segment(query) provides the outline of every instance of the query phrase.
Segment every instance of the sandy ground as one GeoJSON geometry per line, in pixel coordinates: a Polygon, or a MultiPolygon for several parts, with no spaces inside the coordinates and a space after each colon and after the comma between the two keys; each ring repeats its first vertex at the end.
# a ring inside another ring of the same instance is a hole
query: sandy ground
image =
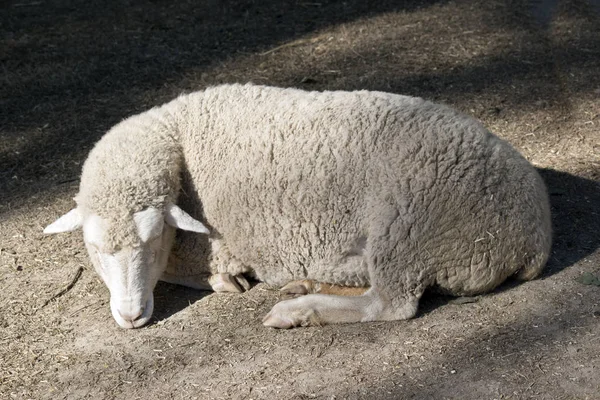
{"type": "Polygon", "coordinates": [[[600,18],[586,1],[564,2],[549,20],[521,2],[485,1],[364,1],[126,1],[84,2],[71,0],[41,1],[15,0],[0,5],[0,347],[0,398],[12,399],[452,399],[600,399],[600,287],[588,284],[600,275],[600,18]],[[155,291],[156,307],[154,323],[140,330],[120,330],[110,316],[107,290],[89,265],[80,233],[44,237],[41,229],[72,207],[82,163],[91,146],[113,123],[180,94],[221,82],[249,82],[312,89],[368,89],[415,95],[446,103],[482,120],[491,130],[510,141],[543,172],[551,195],[555,241],[553,255],[542,278],[523,284],[508,283],[494,293],[464,301],[432,295],[425,297],[417,318],[409,321],[329,326],[281,331],[263,328],[260,319],[280,297],[276,290],[261,284],[241,295],[218,295],[160,283],[155,291]]]}

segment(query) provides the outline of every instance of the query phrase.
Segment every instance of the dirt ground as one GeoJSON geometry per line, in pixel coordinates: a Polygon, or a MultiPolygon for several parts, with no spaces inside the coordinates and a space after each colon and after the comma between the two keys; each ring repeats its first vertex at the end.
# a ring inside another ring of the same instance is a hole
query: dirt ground
{"type": "Polygon", "coordinates": [[[600,274],[600,17],[586,1],[562,2],[553,15],[535,9],[544,1],[531,1],[531,7],[517,1],[362,1],[154,0],[89,2],[70,0],[39,1],[15,0],[0,5],[0,399],[600,399],[600,288],[592,283],[600,274]],[[157,286],[155,321],[139,330],[121,330],[111,318],[107,290],[89,265],[80,233],[43,237],[42,228],[73,206],[81,165],[94,142],[117,121],[185,92],[224,82],[250,82],[308,89],[372,89],[419,96],[449,104],[482,120],[491,130],[513,143],[544,174],[551,196],[555,235],[553,255],[542,278],[523,284],[508,283],[492,294],[462,301],[430,294],[423,301],[417,318],[408,321],[329,326],[280,331],[262,327],[261,318],[279,298],[277,290],[260,284],[242,295],[217,295],[165,284],[157,286]]]}

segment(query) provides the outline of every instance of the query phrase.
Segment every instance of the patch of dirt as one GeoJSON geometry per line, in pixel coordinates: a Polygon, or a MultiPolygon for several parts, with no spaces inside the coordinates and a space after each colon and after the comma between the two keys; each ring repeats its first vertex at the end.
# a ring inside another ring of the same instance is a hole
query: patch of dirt
{"type": "Polygon", "coordinates": [[[110,1],[95,3],[59,0],[53,2],[16,0],[4,3],[0,17],[0,292],[0,397],[19,399],[139,398],[290,399],[600,399],[600,288],[579,278],[600,275],[600,20],[590,1],[564,1],[546,26],[522,2],[484,1],[259,1],[110,1]],[[225,82],[249,82],[310,89],[381,90],[419,96],[449,104],[483,121],[491,130],[510,141],[541,170],[551,194],[555,240],[553,255],[543,278],[522,284],[509,283],[494,293],[463,302],[432,295],[423,300],[418,317],[409,321],[330,326],[282,331],[263,328],[260,321],[278,299],[277,291],[262,284],[241,295],[217,295],[159,283],[154,324],[135,331],[119,329],[110,316],[107,291],[89,264],[80,233],[44,237],[41,229],[72,207],[82,163],[94,142],[115,122],[186,92],[225,82]],[[85,269],[77,280],[73,279],[80,266],[85,269]],[[56,296],[73,281],[73,288],[56,296]]]}

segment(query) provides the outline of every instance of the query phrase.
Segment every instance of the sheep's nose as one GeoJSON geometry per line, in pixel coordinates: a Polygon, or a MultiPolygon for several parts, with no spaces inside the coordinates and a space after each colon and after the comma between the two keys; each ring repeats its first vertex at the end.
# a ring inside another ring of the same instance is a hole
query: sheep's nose
{"type": "Polygon", "coordinates": [[[154,300],[151,292],[147,297],[146,301],[144,302],[139,299],[130,297],[118,301],[115,297],[111,297],[110,307],[112,315],[119,326],[125,329],[131,329],[141,327],[148,323],[151,318],[154,306],[154,300]]]}
{"type": "Polygon", "coordinates": [[[144,311],[144,307],[140,307],[140,308],[133,310],[128,311],[124,311],[118,310],[119,315],[125,320],[128,321],[132,322],[137,320],[137,319],[141,317],[144,311]]]}

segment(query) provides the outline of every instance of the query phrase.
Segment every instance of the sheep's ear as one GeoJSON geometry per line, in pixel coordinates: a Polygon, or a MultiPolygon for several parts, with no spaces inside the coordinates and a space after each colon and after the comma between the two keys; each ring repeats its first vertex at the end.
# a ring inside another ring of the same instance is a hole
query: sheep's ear
{"type": "Polygon", "coordinates": [[[74,208],[51,224],[44,229],[43,233],[48,234],[67,232],[75,230],[81,228],[83,221],[81,214],[77,208],[74,208]]]}
{"type": "Polygon", "coordinates": [[[183,230],[195,232],[208,234],[209,232],[208,228],[203,224],[192,217],[177,206],[171,203],[166,205],[165,219],[166,223],[172,226],[183,230]]]}

